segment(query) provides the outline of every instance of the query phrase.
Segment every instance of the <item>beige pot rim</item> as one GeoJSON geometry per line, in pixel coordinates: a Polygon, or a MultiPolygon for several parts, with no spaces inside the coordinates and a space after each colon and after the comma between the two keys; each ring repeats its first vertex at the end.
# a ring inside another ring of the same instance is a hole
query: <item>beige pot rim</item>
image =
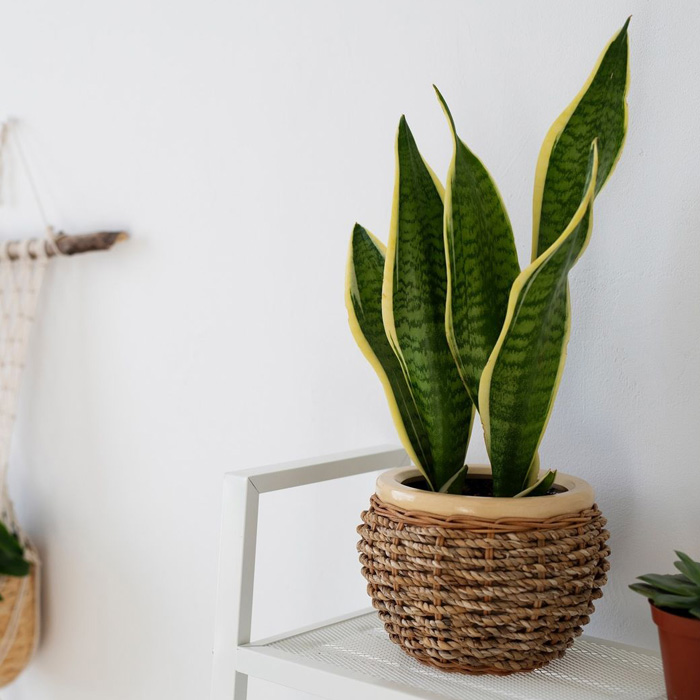
{"type": "MultiPolygon", "coordinates": [[[[592,487],[582,479],[558,471],[555,484],[566,489],[565,492],[543,496],[519,498],[502,498],[448,494],[426,491],[406,485],[406,481],[421,475],[415,467],[402,467],[382,473],[376,481],[376,494],[383,502],[406,510],[423,512],[447,517],[462,515],[494,520],[501,518],[523,518],[542,519],[579,512],[594,505],[595,495],[592,487]]],[[[491,467],[486,465],[469,465],[469,474],[491,474],[491,467]]]]}

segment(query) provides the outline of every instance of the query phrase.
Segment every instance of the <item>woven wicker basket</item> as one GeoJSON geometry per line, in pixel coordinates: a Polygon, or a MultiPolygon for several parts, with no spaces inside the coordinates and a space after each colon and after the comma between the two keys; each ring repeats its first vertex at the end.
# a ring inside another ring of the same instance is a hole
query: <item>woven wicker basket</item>
{"type": "Polygon", "coordinates": [[[0,576],[0,593],[3,599],[0,603],[0,688],[8,685],[21,673],[28,664],[36,648],[39,631],[38,605],[39,599],[39,564],[32,564],[29,575],[21,578],[8,576],[0,576]]]}
{"type": "MultiPolygon", "coordinates": [[[[527,499],[500,499],[429,494],[435,504],[458,503],[459,514],[445,514],[413,510],[403,503],[412,499],[405,487],[392,504],[374,494],[368,511],[363,512],[358,549],[369,594],[392,641],[420,662],[451,672],[505,674],[536,669],[564,655],[589,619],[606,578],[608,556],[606,522],[592,500],[593,493],[585,482],[574,480],[586,488],[573,488],[571,493],[527,499]],[[512,507],[517,517],[485,518],[470,514],[471,505],[493,509],[512,507]],[[517,512],[533,508],[539,500],[544,517],[525,518],[517,512]],[[585,507],[570,513],[550,514],[570,503],[584,503],[591,500],[585,507]]],[[[387,489],[377,491],[386,497],[387,489]]]]}

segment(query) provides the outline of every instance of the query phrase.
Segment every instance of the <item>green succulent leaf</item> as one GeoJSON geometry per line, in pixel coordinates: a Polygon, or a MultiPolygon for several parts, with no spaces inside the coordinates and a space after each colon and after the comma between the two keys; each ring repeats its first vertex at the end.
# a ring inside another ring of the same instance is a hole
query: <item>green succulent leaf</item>
{"type": "Polygon", "coordinates": [[[685,576],[698,586],[700,586],[700,563],[696,562],[683,552],[676,551],[676,555],[679,557],[680,561],[674,563],[674,566],[685,576]]]}
{"type": "Polygon", "coordinates": [[[671,575],[650,574],[637,577],[642,581],[662,591],[687,596],[700,595],[700,588],[683,575],[671,575]]]}
{"type": "Polygon", "coordinates": [[[629,586],[630,589],[648,598],[658,607],[680,610],[692,611],[693,609],[700,608],[700,590],[694,588],[690,593],[674,592],[668,591],[669,584],[665,575],[650,575],[638,577],[646,581],[653,579],[654,583],[634,583],[629,586]],[[663,584],[664,588],[660,587],[658,579],[664,579],[663,584]]]}
{"type": "Polygon", "coordinates": [[[697,606],[692,608],[689,611],[690,614],[699,619],[700,619],[700,605],[697,606]]]}
{"type": "Polygon", "coordinates": [[[685,610],[690,610],[700,605],[700,596],[696,595],[687,596],[667,592],[660,590],[653,585],[634,583],[628,587],[634,591],[650,599],[657,607],[685,610]]]}
{"type": "Polygon", "coordinates": [[[657,607],[676,609],[690,610],[692,608],[700,605],[700,596],[682,596],[674,594],[662,592],[655,590],[651,598],[657,607]]]}
{"type": "Polygon", "coordinates": [[[540,152],[536,172],[533,206],[533,238],[532,259],[539,257],[555,242],[578,208],[582,189],[586,181],[590,143],[597,139],[599,156],[599,165],[596,183],[596,194],[602,189],[620,157],[626,135],[628,119],[626,97],[629,81],[628,52],[628,21],[604,49],[593,71],[577,96],[550,128],[540,152]]]}
{"type": "Polygon", "coordinates": [[[434,482],[433,461],[428,437],[402,369],[386,335],[382,319],[381,297],[385,262],[385,246],[363,227],[356,223],[351,239],[346,276],[346,303],[351,330],[361,350],[379,376],[386,394],[392,416],[402,443],[415,464],[423,473],[429,483],[434,482]]]}
{"type": "Polygon", "coordinates": [[[491,460],[494,483],[494,495],[502,497],[514,496],[530,485],[526,481],[535,474],[531,467],[551,412],[565,362],[566,347],[570,333],[567,286],[568,273],[583,252],[590,238],[598,161],[596,142],[590,148],[587,178],[581,191],[578,208],[555,242],[518,276],[511,291],[506,318],[501,334],[483,372],[479,392],[479,404],[486,444],[491,460]]]}
{"type": "Polygon", "coordinates": [[[387,248],[383,290],[383,321],[389,341],[398,358],[422,423],[425,427],[433,463],[433,488],[440,490],[464,465],[474,411],[473,405],[463,384],[445,335],[445,314],[447,287],[443,233],[443,192],[440,183],[421,157],[406,121],[402,116],[399,125],[396,144],[397,166],[391,229],[387,248]]]}
{"type": "Polygon", "coordinates": [[[478,408],[478,388],[482,372],[503,327],[510,289],[520,270],[511,224],[499,192],[492,178],[481,162],[458,137],[453,117],[439,90],[434,86],[438,97],[449,123],[454,141],[454,152],[447,176],[444,213],[444,238],[447,263],[447,298],[445,324],[448,341],[462,378],[472,400],[478,408]]]}
{"type": "Polygon", "coordinates": [[[658,590],[652,586],[645,584],[638,583],[634,583],[629,585],[630,589],[650,599],[659,592],[658,590]]]}

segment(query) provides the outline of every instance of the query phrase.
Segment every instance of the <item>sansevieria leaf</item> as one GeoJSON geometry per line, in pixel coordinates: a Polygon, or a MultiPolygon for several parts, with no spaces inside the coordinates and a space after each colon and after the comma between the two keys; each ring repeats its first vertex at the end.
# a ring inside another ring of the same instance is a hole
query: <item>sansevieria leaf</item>
{"type": "Polygon", "coordinates": [[[628,121],[626,98],[629,81],[628,50],[628,19],[620,31],[604,49],[594,69],[578,95],[554,123],[545,137],[537,162],[533,203],[533,238],[532,259],[537,258],[556,241],[579,207],[581,192],[586,181],[590,144],[597,139],[599,158],[596,194],[602,189],[618,161],[624,144],[628,121]]]}
{"type": "Polygon", "coordinates": [[[556,479],[557,470],[549,470],[539,478],[540,466],[539,455],[535,454],[524,482],[525,488],[513,497],[518,497],[546,495],[553,485],[556,479]]]}
{"type": "Polygon", "coordinates": [[[463,384],[445,335],[445,317],[447,282],[443,236],[443,192],[440,183],[421,157],[405,119],[401,117],[396,144],[397,166],[391,229],[387,248],[383,290],[383,318],[387,335],[401,365],[422,424],[425,428],[432,458],[434,475],[433,487],[439,491],[464,465],[473,416],[473,405],[463,384]]]}
{"type": "Polygon", "coordinates": [[[518,276],[511,291],[504,327],[483,372],[479,392],[479,403],[485,438],[491,461],[494,481],[494,495],[502,497],[514,496],[529,486],[528,480],[532,475],[531,467],[537,459],[537,450],[551,412],[563,369],[570,330],[568,307],[567,275],[587,245],[592,227],[592,210],[598,166],[597,148],[595,142],[590,149],[586,178],[579,194],[579,205],[570,220],[552,245],[518,276]]]}
{"type": "Polygon", "coordinates": [[[402,443],[416,466],[423,471],[431,485],[434,479],[433,463],[426,431],[416,407],[403,371],[386,335],[382,319],[382,289],[385,261],[385,246],[363,227],[356,223],[351,240],[346,275],[346,303],[351,330],[361,350],[379,376],[385,391],[392,416],[402,443]]]}
{"type": "Polygon", "coordinates": [[[458,137],[454,121],[447,105],[439,90],[435,89],[450,125],[454,141],[453,157],[448,171],[445,196],[444,220],[445,253],[447,260],[447,295],[445,324],[448,342],[455,358],[461,376],[473,402],[478,406],[478,389],[482,371],[500,334],[505,318],[510,289],[520,270],[511,224],[499,192],[489,173],[480,161],[458,137]]]}

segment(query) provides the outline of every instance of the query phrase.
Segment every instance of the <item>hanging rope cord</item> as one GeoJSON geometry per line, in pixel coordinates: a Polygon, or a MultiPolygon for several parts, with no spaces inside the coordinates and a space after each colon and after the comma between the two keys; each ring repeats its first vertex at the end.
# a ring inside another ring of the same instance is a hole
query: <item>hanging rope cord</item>
{"type": "Polygon", "coordinates": [[[9,141],[11,140],[28,183],[39,215],[44,226],[45,238],[31,239],[20,242],[7,242],[0,246],[0,518],[10,530],[20,535],[21,531],[8,492],[7,478],[13,429],[15,424],[19,391],[27,353],[29,338],[49,258],[49,252],[60,256],[53,229],[50,225],[15,124],[5,122],[0,127],[0,185],[7,160],[9,141]]]}
{"type": "MultiPolygon", "coordinates": [[[[7,245],[0,246],[0,518],[5,526],[17,536],[25,551],[25,557],[36,569],[40,568],[40,560],[31,542],[18,523],[8,489],[8,477],[9,456],[21,378],[24,367],[30,332],[48,260],[43,243],[39,246],[35,240],[28,240],[22,245],[17,258],[9,259],[7,245]]],[[[20,583],[8,624],[0,641],[0,666],[5,661],[17,638],[26,596],[30,594],[30,576],[25,576],[20,583]]],[[[40,576],[38,569],[35,574],[35,625],[32,654],[35,649],[39,639],[39,626],[40,576]]],[[[0,586],[0,594],[5,587],[4,581],[0,586]]]]}
{"type": "MultiPolygon", "coordinates": [[[[6,122],[0,126],[0,186],[2,186],[9,142],[11,138],[46,232],[46,239],[31,239],[18,243],[7,242],[0,246],[0,518],[5,526],[17,536],[25,551],[25,557],[34,567],[34,623],[30,632],[31,655],[35,650],[39,640],[40,561],[36,551],[28,537],[20,527],[8,490],[8,470],[11,445],[21,381],[27,354],[29,338],[49,258],[49,251],[60,254],[33,176],[16,129],[6,122]]],[[[22,578],[14,599],[10,616],[0,642],[0,666],[5,663],[17,640],[24,609],[31,592],[31,574],[22,578]]],[[[2,577],[1,591],[12,585],[8,577],[2,577]]]]}
{"type": "Polygon", "coordinates": [[[45,231],[45,236],[22,241],[0,242],[0,520],[19,540],[25,550],[25,559],[33,565],[29,575],[21,578],[0,575],[0,594],[8,599],[0,605],[0,687],[10,682],[21,672],[35,651],[39,640],[40,561],[36,550],[18,522],[8,490],[8,468],[20,386],[26,359],[30,335],[47,267],[52,258],[97,250],[108,250],[116,243],[129,237],[124,231],[102,231],[80,235],[56,234],[50,224],[20,138],[16,123],[0,123],[0,204],[2,204],[4,174],[10,145],[25,176],[45,231]]]}

